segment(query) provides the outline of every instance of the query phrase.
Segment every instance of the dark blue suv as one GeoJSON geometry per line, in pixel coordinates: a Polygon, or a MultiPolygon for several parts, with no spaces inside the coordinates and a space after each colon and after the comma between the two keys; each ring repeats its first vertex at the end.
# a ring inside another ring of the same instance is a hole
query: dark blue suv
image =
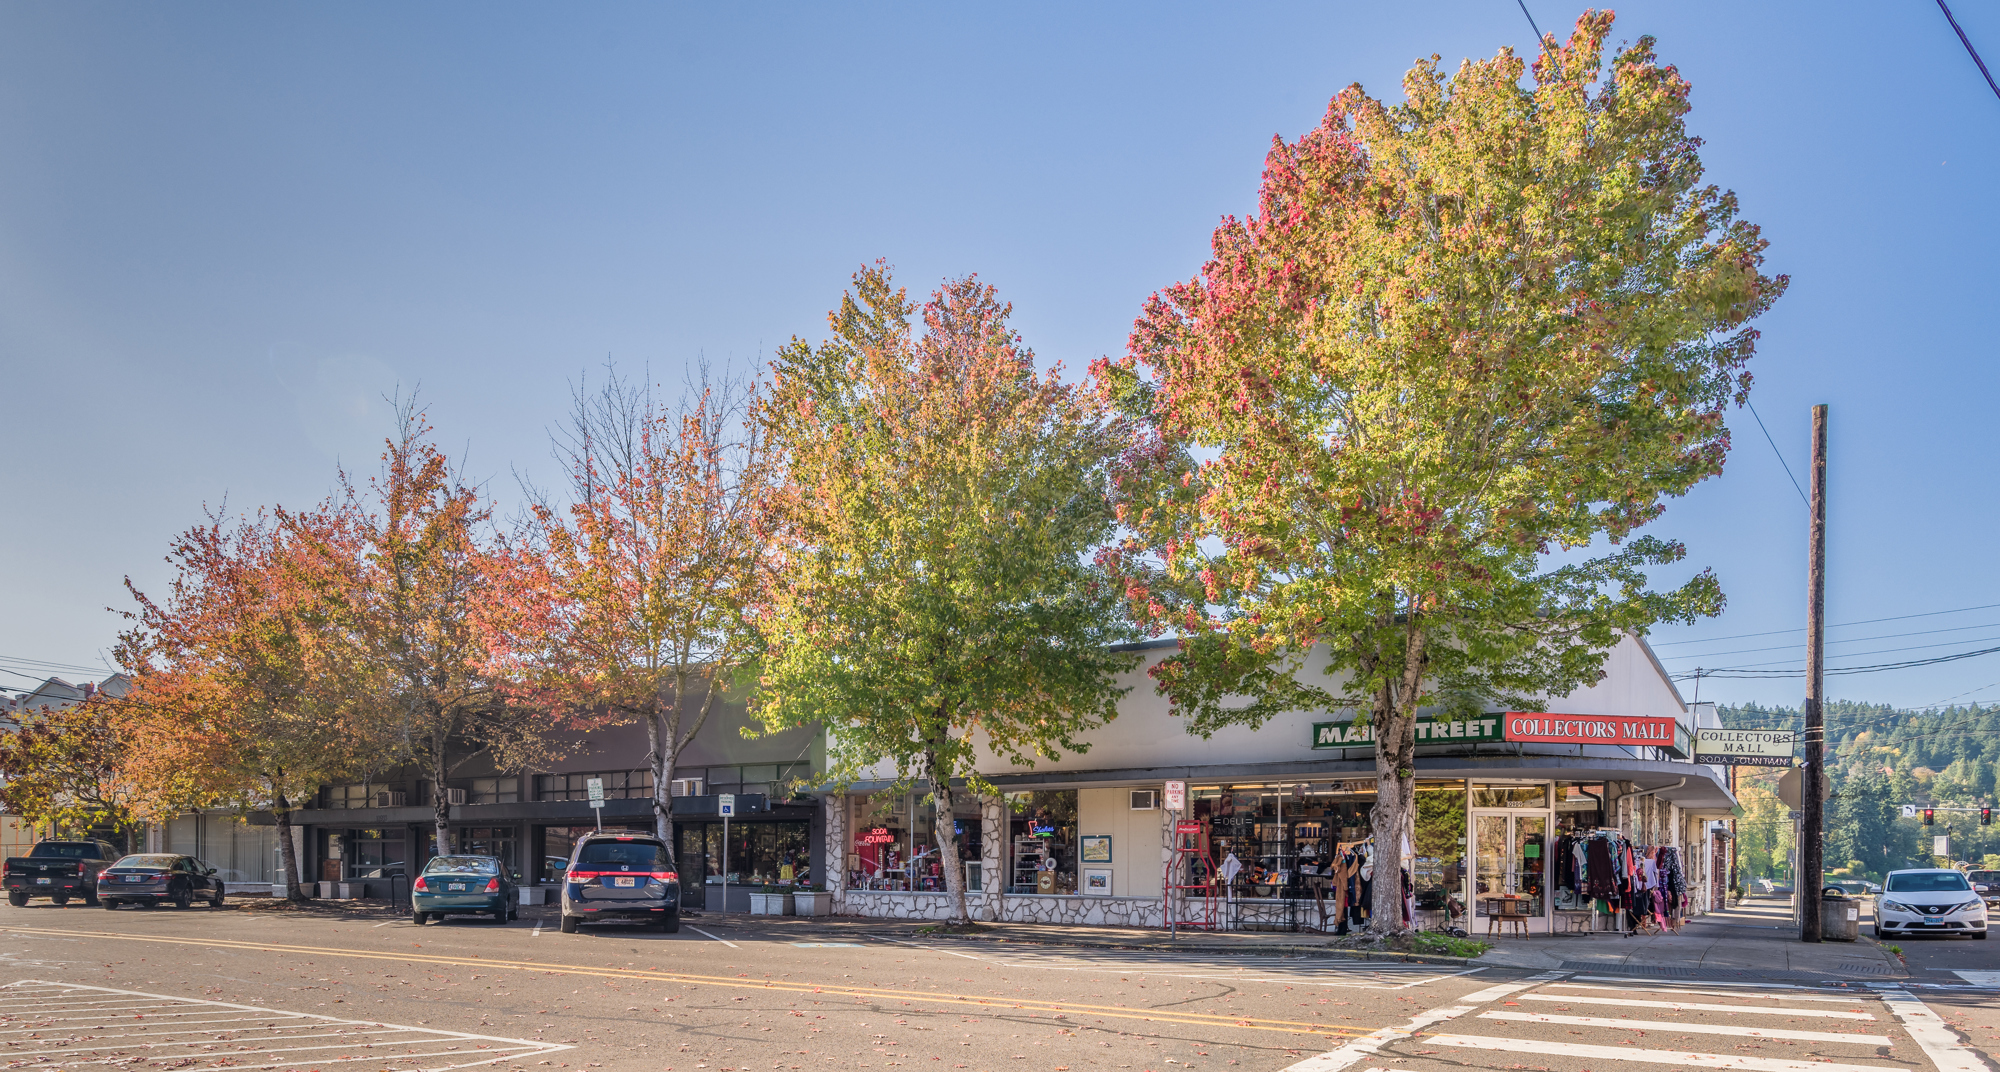
{"type": "Polygon", "coordinates": [[[576,844],[562,888],[560,930],[574,934],[583,923],[616,922],[651,925],[669,933],[679,932],[680,886],[667,846],[656,837],[640,834],[598,832],[587,835],[576,844]]]}

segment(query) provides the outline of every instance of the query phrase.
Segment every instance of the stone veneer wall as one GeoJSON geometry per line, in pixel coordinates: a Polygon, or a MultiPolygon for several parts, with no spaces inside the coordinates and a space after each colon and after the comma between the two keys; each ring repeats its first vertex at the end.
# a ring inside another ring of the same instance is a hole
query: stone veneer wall
{"type": "MultiPolygon", "coordinates": [[[[968,896],[968,915],[986,921],[1141,927],[1164,926],[1162,903],[1159,899],[1102,897],[985,894],[968,896]]],[[[844,899],[836,900],[838,914],[875,918],[919,920],[944,920],[950,912],[947,894],[870,891],[847,891],[844,899]]]]}

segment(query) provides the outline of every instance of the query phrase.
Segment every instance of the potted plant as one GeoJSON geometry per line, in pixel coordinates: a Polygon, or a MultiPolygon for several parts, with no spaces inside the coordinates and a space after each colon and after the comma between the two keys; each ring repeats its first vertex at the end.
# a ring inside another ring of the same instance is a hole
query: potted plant
{"type": "Polygon", "coordinates": [[[794,909],[792,887],[773,885],[766,885],[749,894],[751,915],[791,916],[794,909]]]}
{"type": "Polygon", "coordinates": [[[794,887],[795,914],[801,916],[826,916],[831,914],[832,904],[832,893],[809,884],[794,887]]]}

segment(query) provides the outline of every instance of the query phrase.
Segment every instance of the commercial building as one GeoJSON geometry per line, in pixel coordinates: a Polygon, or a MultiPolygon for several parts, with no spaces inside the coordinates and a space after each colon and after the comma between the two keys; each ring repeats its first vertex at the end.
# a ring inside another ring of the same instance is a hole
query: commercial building
{"type": "MultiPolygon", "coordinates": [[[[1397,857],[1409,873],[1414,921],[1436,925],[1455,907],[1469,912],[1462,925],[1484,932],[1489,912],[1525,915],[1530,931],[1614,926],[1598,900],[1557,873],[1600,830],[1649,856],[1678,863],[1686,913],[1700,913],[1719,900],[1723,853],[1717,829],[1734,804],[1724,769],[1693,762],[1694,728],[1715,723],[1712,709],[1690,709],[1644,641],[1627,637],[1609,655],[1601,682],[1530,711],[1420,720],[1415,768],[1417,808],[1404,844],[1378,855],[1367,841],[1375,792],[1372,733],[1340,712],[1297,712],[1202,739],[1189,736],[1145,672],[1175,649],[1172,641],[1143,645],[1117,718],[1088,735],[1088,750],[1023,769],[991,757],[981,771],[1004,795],[965,801],[955,818],[973,915],[986,920],[1161,926],[1169,918],[1168,875],[1177,877],[1172,912],[1178,923],[1245,928],[1337,926],[1341,860],[1370,854],[1369,871],[1397,857]],[[1185,785],[1185,809],[1170,814],[1162,797],[1170,783],[1185,785]]],[[[892,793],[892,771],[823,799],[826,860],[839,861],[835,913],[877,917],[944,918],[947,899],[927,791],[892,793]]]]}

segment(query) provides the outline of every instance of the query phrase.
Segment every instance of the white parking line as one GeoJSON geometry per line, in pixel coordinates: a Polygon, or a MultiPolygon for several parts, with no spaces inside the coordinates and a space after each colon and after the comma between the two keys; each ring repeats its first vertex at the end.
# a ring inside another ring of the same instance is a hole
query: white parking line
{"type": "Polygon", "coordinates": [[[181,1064],[221,1059],[233,1070],[317,1067],[364,1061],[389,1070],[439,1072],[502,1061],[519,1062],[573,1048],[569,1045],[342,1018],[102,987],[25,980],[0,989],[10,1000],[0,1012],[0,1021],[44,1026],[2,1031],[0,1035],[38,1034],[60,1020],[62,1037],[0,1040],[0,1060],[31,1058],[46,1062],[50,1053],[62,1053],[61,1067],[166,1062],[181,1064]],[[127,1007],[98,1009],[90,1016],[80,1003],[88,1001],[127,1007]]]}
{"type": "MultiPolygon", "coordinates": [[[[1615,987],[1563,982],[1547,984],[1552,988],[1575,989],[1623,993],[1678,994],[1731,997],[1742,996],[1742,991],[1701,989],[1673,986],[1650,989],[1638,987],[1615,987]]],[[[1812,1001],[1838,1003],[1847,1003],[1872,997],[1872,992],[1856,990],[1845,995],[1825,996],[1818,994],[1785,993],[1768,995],[1774,998],[1790,1001],[1812,1001]]],[[[1703,982],[1699,985],[1735,986],[1740,984],[1703,982]]],[[[1774,983],[1772,987],[1759,989],[1775,988],[1780,985],[1774,983]]]]}
{"type": "Polygon", "coordinates": [[[1578,1004],[1596,1004],[1623,1007],[1653,1008],[1680,1011],[1704,1011],[1830,1018],[1873,1021],[1877,1018],[1873,1014],[1835,1010],[1813,1009],[1791,1009],[1773,1006],[1754,1006],[1688,1002],[1654,1001],[1581,995],[1532,993],[1520,995],[1523,999],[1578,1004]]]}
{"type": "Polygon", "coordinates": [[[1480,1014],[1479,1019],[1608,1028],[1639,1031],[1666,1031],[1748,1037],[1890,1046],[1894,1041],[1887,1036],[1857,1033],[1851,1034],[1751,1027],[1734,1024],[1691,1023],[1679,1021],[1658,1021],[1495,1011],[1480,1014]]]}
{"type": "Polygon", "coordinates": [[[1307,1058],[1285,1068],[1281,1072],[1336,1072],[1375,1054],[1386,1044],[1411,1037],[1423,1028],[1475,1011],[1481,1005],[1563,976],[1563,972],[1546,972],[1519,983],[1498,985],[1467,995],[1451,1006],[1429,1010],[1414,1017],[1402,1027],[1380,1029],[1331,1051],[1307,1058]]]}
{"type": "Polygon", "coordinates": [[[1941,1018],[1919,999],[1901,987],[1892,985],[1875,985],[1874,990],[1940,1072],[1987,1072],[1988,1066],[1969,1048],[1960,1041],[1958,1036],[1941,1018]]]}
{"type": "Polygon", "coordinates": [[[538,937],[543,928],[543,921],[537,920],[531,932],[531,937],[538,937]]]}
{"type": "Polygon", "coordinates": [[[1656,1050],[1625,1046],[1608,1046],[1486,1036],[1426,1035],[1421,1042],[1430,1045],[1585,1058],[1597,1061],[1619,1061],[1747,1070],[1751,1072],[1908,1072],[1903,1066],[1858,1064],[1821,1061],[1806,1062],[1691,1051],[1656,1050]]]}
{"type": "Polygon", "coordinates": [[[703,929],[690,926],[689,929],[704,936],[733,948],[742,948],[735,943],[719,937],[703,929]]]}

